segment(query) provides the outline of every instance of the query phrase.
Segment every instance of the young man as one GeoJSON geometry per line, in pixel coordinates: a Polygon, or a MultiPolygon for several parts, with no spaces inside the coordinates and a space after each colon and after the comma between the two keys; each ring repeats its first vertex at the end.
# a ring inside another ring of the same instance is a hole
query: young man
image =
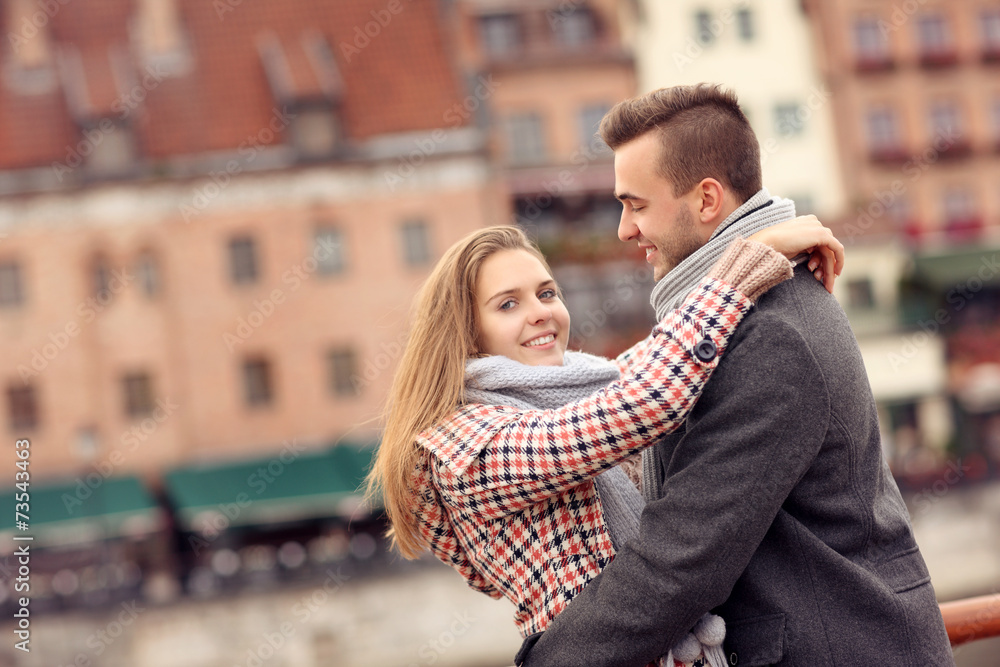
{"type": "MultiPolygon", "coordinates": [[[[915,542],[904,504],[882,456],[876,409],[858,347],[841,307],[801,266],[793,279],[768,292],[744,321],[684,427],[649,450],[644,462],[645,508],[639,533],[542,634],[528,638],[517,660],[528,667],[640,666],[666,653],[709,609],[726,620],[725,657],[731,665],[946,665],[954,663],[927,569],[915,542]]],[[[795,216],[793,203],[770,196],[762,186],[758,143],[733,94],[705,84],[663,89],[620,103],[602,120],[601,135],[615,153],[616,195],[624,204],[618,236],[645,249],[654,270],[660,302],[679,303],[732,239],[795,216]]]]}

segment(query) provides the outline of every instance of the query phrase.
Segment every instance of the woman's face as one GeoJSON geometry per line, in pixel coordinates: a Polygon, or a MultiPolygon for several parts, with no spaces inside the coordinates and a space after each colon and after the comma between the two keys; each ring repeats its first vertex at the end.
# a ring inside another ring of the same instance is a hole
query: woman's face
{"type": "Polygon", "coordinates": [[[568,312],[559,295],[557,286],[540,261],[529,252],[522,250],[502,250],[488,257],[481,266],[476,287],[476,303],[478,310],[482,352],[491,355],[501,355],[527,365],[562,365],[569,335],[570,319],[568,312]]]}

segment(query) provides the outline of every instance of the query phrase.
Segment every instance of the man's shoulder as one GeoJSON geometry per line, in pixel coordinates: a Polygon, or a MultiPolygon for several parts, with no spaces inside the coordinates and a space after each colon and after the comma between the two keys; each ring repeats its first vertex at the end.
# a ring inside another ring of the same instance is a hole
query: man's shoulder
{"type": "Polygon", "coordinates": [[[782,324],[800,332],[807,341],[819,336],[832,342],[842,339],[844,343],[855,344],[855,339],[845,313],[836,298],[826,290],[804,265],[795,268],[794,277],[774,287],[758,299],[756,306],[744,319],[744,323],[750,322],[758,326],[782,324]]]}

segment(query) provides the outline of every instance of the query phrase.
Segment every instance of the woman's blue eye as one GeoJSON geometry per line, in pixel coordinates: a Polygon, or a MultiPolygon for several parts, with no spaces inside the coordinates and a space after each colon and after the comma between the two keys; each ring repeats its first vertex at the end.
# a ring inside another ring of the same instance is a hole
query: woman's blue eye
{"type": "Polygon", "coordinates": [[[556,298],[558,295],[556,289],[547,289],[543,290],[539,296],[540,299],[549,299],[556,298]]]}
{"type": "Polygon", "coordinates": [[[512,299],[508,299],[499,305],[499,309],[503,311],[504,310],[508,310],[516,305],[516,302],[512,299]]]}

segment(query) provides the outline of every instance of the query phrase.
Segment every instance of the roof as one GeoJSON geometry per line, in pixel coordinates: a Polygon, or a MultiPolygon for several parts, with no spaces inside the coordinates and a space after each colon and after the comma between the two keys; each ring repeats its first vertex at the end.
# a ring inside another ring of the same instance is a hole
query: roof
{"type": "MultiPolygon", "coordinates": [[[[380,134],[434,129],[445,125],[445,112],[461,100],[461,83],[446,51],[436,3],[401,0],[283,0],[279,2],[175,0],[181,47],[165,57],[151,57],[137,33],[138,12],[143,5],[164,4],[126,0],[96,0],[84,3],[58,3],[45,26],[50,44],[50,65],[34,72],[17,71],[9,45],[0,52],[0,169],[38,167],[65,160],[81,138],[78,128],[101,117],[131,124],[141,154],[150,159],[236,149],[253,137],[256,141],[285,101],[280,98],[284,90],[297,99],[323,98],[339,103],[346,137],[359,140],[380,134]],[[277,60],[278,68],[264,65],[277,60]]],[[[281,142],[282,138],[263,132],[263,144],[281,142]]],[[[0,21],[13,21],[8,13],[0,21]]],[[[13,26],[3,25],[5,35],[13,26]]]]}

